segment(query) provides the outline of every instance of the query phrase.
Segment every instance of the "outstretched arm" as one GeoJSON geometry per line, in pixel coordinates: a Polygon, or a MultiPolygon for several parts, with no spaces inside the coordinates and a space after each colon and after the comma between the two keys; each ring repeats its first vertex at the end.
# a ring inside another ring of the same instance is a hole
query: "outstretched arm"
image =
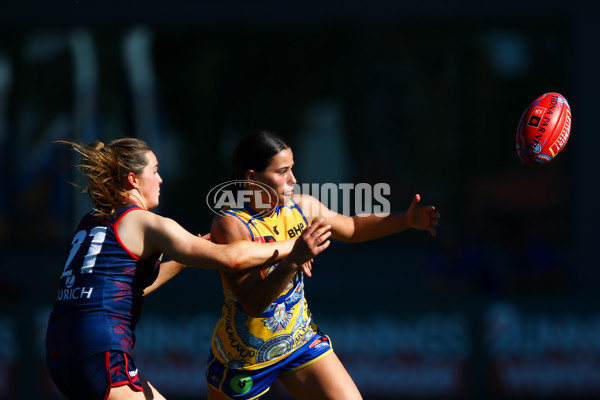
{"type": "Polygon", "coordinates": [[[125,246],[134,254],[142,258],[148,257],[153,254],[162,253],[170,259],[191,267],[214,269],[230,271],[249,268],[266,263],[274,263],[289,254],[293,247],[295,241],[287,241],[272,243],[257,243],[242,241],[225,245],[220,245],[191,234],[172,219],[166,218],[147,211],[137,210],[129,213],[124,217],[119,226],[119,234],[125,246]]]}
{"type": "MultiPolygon", "coordinates": [[[[319,219],[303,232],[297,240],[291,253],[280,262],[266,277],[264,271],[269,268],[272,264],[264,264],[259,268],[229,273],[225,272],[221,273],[221,277],[227,284],[245,311],[250,315],[259,316],[283,291],[297,272],[301,269],[303,264],[310,260],[329,246],[330,226],[323,226],[319,219]]],[[[222,243],[243,239],[250,240],[250,236],[241,223],[235,220],[222,218],[218,218],[213,221],[213,227],[211,233],[212,240],[222,243]]]]}
{"type": "Polygon", "coordinates": [[[162,242],[164,247],[164,254],[170,258],[192,267],[217,269],[225,271],[239,270],[249,268],[266,263],[274,263],[289,254],[293,247],[294,241],[289,241],[274,243],[259,243],[240,241],[224,245],[220,245],[197,237],[189,233],[172,220],[166,219],[161,226],[162,242]]]}
{"type": "Polygon", "coordinates": [[[345,216],[330,210],[312,196],[301,195],[296,198],[297,202],[309,220],[323,217],[324,223],[332,225],[332,238],[346,242],[362,242],[376,239],[411,228],[429,231],[434,238],[437,234],[436,230],[440,216],[433,205],[424,206],[420,205],[421,197],[417,193],[407,211],[393,213],[383,216],[373,214],[365,216],[356,215],[352,216],[345,216]]]}
{"type": "MultiPolygon", "coordinates": [[[[155,281],[149,286],[144,289],[143,296],[145,296],[153,292],[176,275],[182,270],[187,267],[186,265],[170,260],[172,261],[162,262],[159,268],[159,273],[155,281]]],[[[210,240],[210,233],[198,236],[206,240],[210,240]]]]}
{"type": "Polygon", "coordinates": [[[143,292],[143,297],[151,293],[161,286],[176,275],[182,270],[187,267],[182,264],[175,261],[166,261],[168,262],[161,263],[158,276],[154,282],[149,286],[145,288],[143,292]]]}

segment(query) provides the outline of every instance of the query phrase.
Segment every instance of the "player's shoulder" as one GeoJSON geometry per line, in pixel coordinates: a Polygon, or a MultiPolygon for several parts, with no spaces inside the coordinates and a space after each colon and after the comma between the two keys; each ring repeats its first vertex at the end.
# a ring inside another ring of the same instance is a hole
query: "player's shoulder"
{"type": "Polygon", "coordinates": [[[244,222],[234,214],[226,213],[218,213],[213,219],[210,229],[210,236],[212,241],[218,243],[228,243],[237,240],[250,240],[251,238],[248,228],[244,222]]]}
{"type": "Polygon", "coordinates": [[[157,214],[151,211],[139,207],[135,207],[128,210],[120,216],[118,220],[119,230],[123,229],[125,226],[133,228],[138,228],[144,230],[160,230],[170,219],[157,214]]]}
{"type": "Polygon", "coordinates": [[[158,219],[163,217],[151,211],[145,209],[141,207],[131,207],[124,210],[118,213],[118,218],[121,219],[127,218],[144,219],[158,219]]]}
{"type": "Polygon", "coordinates": [[[219,212],[213,219],[211,226],[211,238],[230,237],[234,237],[240,239],[244,239],[249,237],[247,228],[245,223],[242,219],[238,217],[236,213],[230,212],[219,212]]]}

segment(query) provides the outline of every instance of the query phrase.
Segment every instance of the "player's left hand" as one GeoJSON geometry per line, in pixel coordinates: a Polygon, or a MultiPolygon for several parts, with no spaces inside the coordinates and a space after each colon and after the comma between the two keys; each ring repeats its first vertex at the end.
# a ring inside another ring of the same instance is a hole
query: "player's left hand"
{"type": "Polygon", "coordinates": [[[436,211],[434,206],[431,205],[425,206],[420,205],[421,198],[419,194],[416,194],[407,212],[407,219],[410,227],[421,230],[428,230],[434,238],[437,236],[437,227],[439,222],[440,216],[439,212],[436,211]]]}

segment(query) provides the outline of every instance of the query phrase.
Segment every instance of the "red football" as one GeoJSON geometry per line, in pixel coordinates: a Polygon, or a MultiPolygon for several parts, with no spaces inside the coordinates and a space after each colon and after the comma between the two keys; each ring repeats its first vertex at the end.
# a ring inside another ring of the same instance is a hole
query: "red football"
{"type": "Polygon", "coordinates": [[[571,127],[571,111],[568,103],[564,96],[555,92],[551,92],[542,95],[532,102],[522,115],[517,128],[516,141],[516,149],[520,158],[526,165],[539,164],[544,164],[552,160],[565,146],[569,138],[571,127]]]}

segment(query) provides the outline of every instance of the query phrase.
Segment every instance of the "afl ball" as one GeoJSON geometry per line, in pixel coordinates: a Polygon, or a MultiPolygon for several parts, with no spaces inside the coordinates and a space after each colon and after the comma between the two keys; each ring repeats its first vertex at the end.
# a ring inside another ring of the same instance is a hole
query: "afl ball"
{"type": "Polygon", "coordinates": [[[572,118],[570,107],[564,96],[555,92],[551,92],[542,95],[533,101],[524,112],[518,124],[516,135],[516,148],[519,158],[527,165],[544,164],[552,160],[559,152],[563,150],[570,136],[572,118]]]}

